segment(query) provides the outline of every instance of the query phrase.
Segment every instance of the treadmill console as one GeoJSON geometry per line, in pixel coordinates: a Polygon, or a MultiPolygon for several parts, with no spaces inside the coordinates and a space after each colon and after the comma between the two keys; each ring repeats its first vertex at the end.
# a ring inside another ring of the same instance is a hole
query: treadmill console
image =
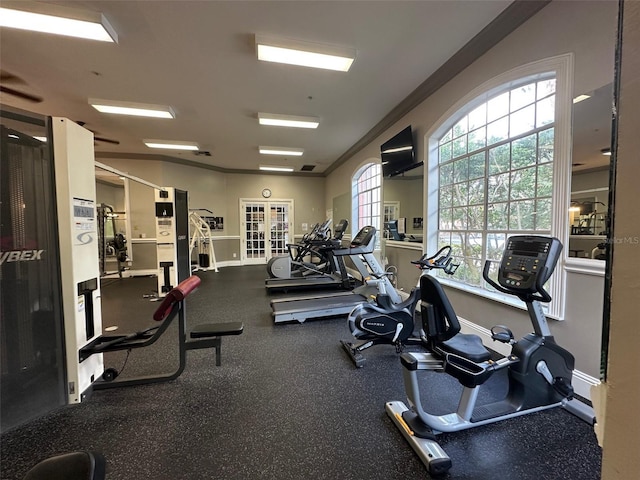
{"type": "Polygon", "coordinates": [[[372,241],[374,237],[376,232],[376,228],[372,226],[365,226],[357,233],[356,237],[352,239],[350,246],[352,247],[360,247],[368,245],[372,241]]]}
{"type": "Polygon", "coordinates": [[[337,240],[342,239],[343,236],[347,228],[349,223],[347,219],[341,219],[334,227],[334,239],[337,240]]]}
{"type": "Polygon", "coordinates": [[[552,237],[529,235],[510,236],[507,241],[507,245],[498,272],[498,283],[506,289],[515,294],[540,293],[539,290],[549,278],[553,272],[562,250],[562,244],[557,238],[552,237]]]}

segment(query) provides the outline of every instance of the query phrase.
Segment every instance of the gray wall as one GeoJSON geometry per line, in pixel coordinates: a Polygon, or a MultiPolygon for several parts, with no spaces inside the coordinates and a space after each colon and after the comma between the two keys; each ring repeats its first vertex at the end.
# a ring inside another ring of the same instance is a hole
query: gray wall
{"type": "Polygon", "coordinates": [[[96,181],[96,195],[97,203],[103,203],[112,206],[115,211],[124,211],[125,206],[124,191],[124,187],[111,184],[107,182],[96,181]]]}
{"type": "MultiPolygon", "coordinates": [[[[138,177],[160,186],[171,186],[188,192],[189,207],[207,209],[224,218],[224,229],[213,231],[216,258],[217,262],[237,262],[240,257],[240,239],[239,202],[241,198],[262,199],[261,193],[264,188],[271,188],[272,200],[283,199],[293,199],[295,214],[294,234],[302,235],[302,222],[310,225],[323,221],[325,217],[324,193],[325,179],[321,177],[301,177],[286,175],[271,175],[223,173],[209,169],[163,161],[102,158],[98,156],[97,160],[124,172],[138,177]]],[[[130,213],[132,226],[133,270],[155,269],[155,249],[147,241],[155,237],[154,188],[130,180],[130,213]]]]}

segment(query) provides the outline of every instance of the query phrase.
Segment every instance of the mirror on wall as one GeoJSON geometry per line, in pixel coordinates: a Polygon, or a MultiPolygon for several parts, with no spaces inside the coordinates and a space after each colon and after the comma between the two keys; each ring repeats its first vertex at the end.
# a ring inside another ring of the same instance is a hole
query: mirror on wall
{"type": "Polygon", "coordinates": [[[128,202],[126,184],[128,180],[108,171],[96,167],[96,192],[99,240],[99,259],[101,276],[116,274],[120,276],[132,260],[132,254],[128,244],[130,237],[129,225],[127,220],[128,202]]]}
{"type": "Polygon", "coordinates": [[[383,197],[383,238],[387,240],[423,243],[423,226],[424,222],[423,213],[424,208],[423,181],[424,167],[420,166],[397,176],[384,178],[382,183],[383,197]]]}
{"type": "Polygon", "coordinates": [[[574,104],[571,200],[568,219],[570,236],[567,251],[569,257],[592,259],[599,262],[604,262],[608,228],[608,199],[611,134],[611,108],[613,97],[612,82],[589,93],[589,97],[574,104]]]}

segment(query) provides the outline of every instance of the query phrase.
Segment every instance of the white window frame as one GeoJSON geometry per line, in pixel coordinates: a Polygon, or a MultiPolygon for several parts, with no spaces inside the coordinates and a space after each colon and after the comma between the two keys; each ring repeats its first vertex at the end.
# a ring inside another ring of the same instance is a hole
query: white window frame
{"type": "MultiPolygon", "coordinates": [[[[573,54],[569,53],[533,62],[513,69],[489,80],[471,91],[452,106],[434,125],[425,135],[425,145],[427,173],[424,178],[426,233],[426,251],[435,251],[438,244],[438,220],[439,158],[438,147],[439,139],[454,125],[457,120],[497,94],[522,84],[523,79],[534,78],[541,74],[552,73],[556,80],[553,179],[551,235],[556,236],[567,246],[569,238],[568,213],[570,202],[571,162],[571,147],[572,139],[571,130],[573,86],[573,54]]],[[[563,321],[565,310],[565,300],[564,295],[566,280],[565,264],[567,256],[566,247],[547,288],[553,300],[545,309],[548,317],[563,321]]],[[[521,308],[525,308],[524,303],[512,296],[465,284],[450,278],[441,278],[442,283],[461,290],[521,308]]]]}
{"type": "Polygon", "coordinates": [[[359,230],[364,226],[369,225],[373,225],[379,232],[383,206],[382,195],[382,175],[380,163],[373,162],[369,161],[356,170],[352,178],[352,223],[353,227],[351,230],[354,237],[359,230]],[[359,211],[360,207],[359,198],[359,194],[367,191],[373,192],[377,191],[377,201],[370,202],[370,206],[377,203],[377,215],[372,214],[369,218],[373,221],[369,222],[365,225],[360,226],[360,218],[359,211]],[[378,167],[378,177],[377,186],[365,189],[363,192],[359,192],[359,185],[361,177],[372,167],[378,167]]]}

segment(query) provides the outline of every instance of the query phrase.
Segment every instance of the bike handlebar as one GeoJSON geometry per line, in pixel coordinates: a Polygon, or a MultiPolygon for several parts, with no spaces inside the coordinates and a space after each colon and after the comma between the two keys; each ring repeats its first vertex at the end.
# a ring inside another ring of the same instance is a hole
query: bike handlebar
{"type": "Polygon", "coordinates": [[[440,269],[451,276],[456,271],[460,264],[453,263],[452,252],[452,247],[448,245],[443,247],[433,255],[428,257],[426,253],[417,261],[412,261],[410,262],[422,270],[429,269],[427,270],[440,269]]]}

